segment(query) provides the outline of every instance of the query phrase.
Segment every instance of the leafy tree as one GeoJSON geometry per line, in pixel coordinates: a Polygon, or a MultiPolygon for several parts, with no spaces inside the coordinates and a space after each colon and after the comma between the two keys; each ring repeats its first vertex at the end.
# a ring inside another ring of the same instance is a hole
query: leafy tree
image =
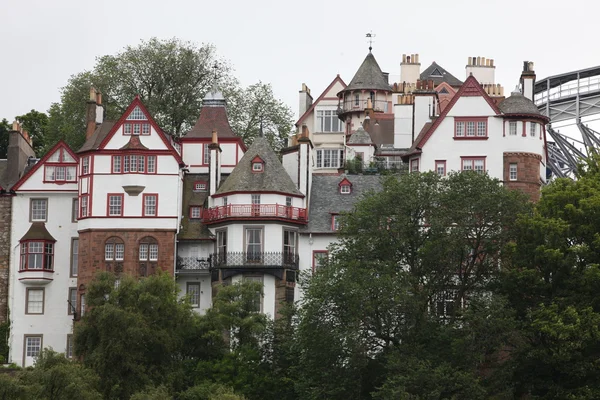
{"type": "Polygon", "coordinates": [[[0,373],[0,400],[26,400],[27,389],[26,385],[16,376],[9,375],[9,373],[0,373]]]}
{"type": "Polygon", "coordinates": [[[186,391],[180,394],[178,398],[180,400],[245,400],[245,397],[235,394],[232,389],[218,384],[203,384],[201,385],[193,386],[186,391]]]}
{"type": "Polygon", "coordinates": [[[29,113],[15,117],[21,123],[24,130],[28,132],[33,144],[33,148],[37,156],[41,156],[43,151],[46,147],[50,148],[57,143],[50,143],[46,144],[46,134],[48,127],[48,116],[44,113],[32,109],[29,113]]]}
{"type": "Polygon", "coordinates": [[[0,120],[0,159],[7,159],[7,153],[9,141],[9,132],[12,128],[8,121],[5,119],[0,120]]]}

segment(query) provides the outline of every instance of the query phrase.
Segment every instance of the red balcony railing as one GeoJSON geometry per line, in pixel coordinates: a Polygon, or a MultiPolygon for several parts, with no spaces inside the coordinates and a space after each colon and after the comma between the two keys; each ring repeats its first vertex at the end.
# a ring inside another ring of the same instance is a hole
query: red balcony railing
{"type": "Polygon", "coordinates": [[[205,223],[211,223],[218,222],[229,219],[283,219],[303,223],[307,223],[307,213],[305,208],[301,208],[275,204],[233,204],[225,206],[221,206],[205,209],[203,213],[203,219],[205,223]]]}

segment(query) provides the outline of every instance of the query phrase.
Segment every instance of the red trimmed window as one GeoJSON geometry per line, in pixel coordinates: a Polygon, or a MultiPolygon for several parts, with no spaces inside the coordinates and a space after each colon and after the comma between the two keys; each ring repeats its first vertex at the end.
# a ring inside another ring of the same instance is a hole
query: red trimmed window
{"type": "Polygon", "coordinates": [[[313,256],[312,269],[313,273],[317,272],[323,265],[326,260],[328,257],[328,251],[326,250],[314,250],[313,252],[313,256]]]}
{"type": "Polygon", "coordinates": [[[461,157],[461,171],[474,171],[481,174],[485,173],[486,169],[485,160],[486,162],[486,157],[461,157]]]}
{"type": "Polygon", "coordinates": [[[79,216],[80,218],[84,218],[88,216],[89,214],[89,195],[82,195],[80,199],[79,205],[80,211],[79,216]]]}
{"type": "Polygon", "coordinates": [[[446,160],[436,160],[435,163],[435,170],[437,174],[441,176],[445,176],[446,174],[446,160]]]}
{"type": "Polygon", "coordinates": [[[83,157],[82,160],[82,175],[86,175],[89,174],[90,170],[89,169],[89,164],[90,160],[89,157],[83,157]]]}
{"type": "Polygon", "coordinates": [[[44,182],[54,182],[58,183],[71,182],[76,182],[77,161],[65,149],[61,148],[49,157],[44,166],[44,182]]]}
{"type": "Polygon", "coordinates": [[[411,172],[419,172],[419,159],[412,159],[411,162],[411,172]]]}
{"type": "Polygon", "coordinates": [[[200,219],[201,217],[202,211],[202,207],[198,206],[191,206],[190,209],[189,215],[191,219],[200,219]]]}
{"type": "Polygon", "coordinates": [[[205,181],[196,181],[194,184],[194,191],[206,191],[207,189],[207,182],[205,181]]]}
{"type": "Polygon", "coordinates": [[[260,173],[264,172],[264,161],[258,156],[257,156],[251,161],[252,171],[252,172],[256,173],[260,173]]]}
{"type": "Polygon", "coordinates": [[[203,146],[203,165],[207,166],[210,162],[210,152],[209,145],[208,143],[204,143],[203,146]]]}
{"type": "Polygon", "coordinates": [[[123,208],[124,194],[107,194],[107,216],[123,216],[123,208]]]}
{"type": "Polygon", "coordinates": [[[488,135],[487,122],[488,117],[454,117],[455,125],[455,130],[454,139],[461,139],[474,140],[481,139],[487,139],[488,135]]]}
{"type": "Polygon", "coordinates": [[[158,194],[144,194],[143,197],[143,216],[157,216],[158,198],[158,194]]]}
{"type": "Polygon", "coordinates": [[[112,156],[112,173],[121,173],[122,171],[122,157],[120,156],[112,156]]]}
{"type": "Polygon", "coordinates": [[[156,156],[152,155],[153,156],[139,155],[136,154],[132,155],[128,155],[122,156],[118,155],[112,156],[112,173],[129,173],[152,174],[156,174],[156,156]]]}
{"type": "Polygon", "coordinates": [[[123,124],[123,135],[150,135],[150,124],[147,122],[127,122],[123,124]]]}
{"type": "Polygon", "coordinates": [[[346,178],[345,178],[338,184],[339,186],[339,193],[342,194],[350,194],[352,191],[352,183],[346,178]]]}
{"type": "Polygon", "coordinates": [[[53,271],[54,247],[54,241],[38,240],[27,240],[21,242],[21,248],[20,271],[35,270],[40,270],[53,271]]]}

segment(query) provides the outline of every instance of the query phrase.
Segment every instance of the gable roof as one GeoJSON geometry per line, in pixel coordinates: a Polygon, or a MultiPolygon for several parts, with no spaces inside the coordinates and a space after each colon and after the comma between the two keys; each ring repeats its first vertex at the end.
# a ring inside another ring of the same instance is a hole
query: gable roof
{"type": "Polygon", "coordinates": [[[360,125],[356,131],[351,135],[347,142],[348,145],[355,144],[373,144],[373,142],[370,135],[365,131],[362,125],[360,125]]]}
{"type": "Polygon", "coordinates": [[[171,144],[171,138],[166,135],[153,118],[141,100],[139,95],[137,95],[121,116],[118,121],[109,123],[108,121],[100,125],[86,141],[83,146],[79,149],[77,153],[83,153],[88,151],[97,150],[104,148],[110,139],[122,125],[130,114],[137,108],[143,112],[154,129],[167,148],[177,160],[180,165],[184,164],[181,157],[171,144]]]}
{"type": "Polygon", "coordinates": [[[445,82],[451,86],[456,87],[460,86],[464,83],[458,79],[434,61],[434,62],[420,74],[420,80],[433,80],[435,86],[439,85],[440,83],[445,82]]]}
{"type": "Polygon", "coordinates": [[[375,58],[371,52],[369,52],[348,86],[342,91],[363,90],[377,90],[392,91],[391,87],[384,77],[384,75],[375,58]]]}
{"type": "Polygon", "coordinates": [[[406,156],[417,153],[417,148],[422,148],[457,102],[462,97],[470,97],[479,96],[483,97],[495,113],[497,115],[502,113],[494,101],[485,91],[476,79],[476,78],[470,75],[454,96],[448,105],[444,109],[440,115],[433,122],[427,131],[425,131],[426,124],[419,135],[405,155],[406,156]]]}
{"type": "Polygon", "coordinates": [[[30,168],[26,170],[26,173],[13,185],[12,190],[18,190],[23,184],[28,179],[40,168],[41,168],[53,154],[61,148],[67,151],[71,156],[77,163],[78,157],[62,139],[57,144],[50,149],[37,163],[30,168]]]}
{"type": "Polygon", "coordinates": [[[217,130],[219,138],[241,138],[236,134],[232,130],[228,119],[226,101],[221,92],[215,90],[208,93],[203,100],[203,104],[198,119],[192,129],[185,134],[181,139],[183,140],[191,138],[200,138],[211,139],[213,130],[217,130]]]}
{"type": "Polygon", "coordinates": [[[440,94],[446,94],[453,95],[458,91],[448,83],[446,82],[441,82],[440,84],[435,86],[434,90],[440,94]]]}
{"type": "Polygon", "coordinates": [[[222,195],[233,192],[274,192],[290,194],[299,197],[305,197],[295,185],[265,138],[260,136],[255,138],[253,142],[227,179],[223,183],[216,192],[215,195],[222,195]],[[264,172],[258,173],[252,172],[252,160],[258,156],[264,161],[264,172]]]}
{"type": "Polygon", "coordinates": [[[317,105],[333,87],[339,81],[345,89],[347,86],[338,73],[334,79],[321,94],[305,112],[298,120],[295,124],[296,127],[299,127],[302,122],[307,118],[317,105]]]}

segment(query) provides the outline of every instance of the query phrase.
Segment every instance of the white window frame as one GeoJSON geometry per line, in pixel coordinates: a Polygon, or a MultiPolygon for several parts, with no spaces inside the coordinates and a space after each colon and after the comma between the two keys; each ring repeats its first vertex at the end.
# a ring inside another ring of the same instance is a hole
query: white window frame
{"type": "Polygon", "coordinates": [[[187,282],[186,289],[186,295],[188,295],[192,308],[198,308],[200,307],[201,297],[201,283],[199,282],[187,282]],[[193,288],[198,288],[194,290],[190,289],[193,288]]]}
{"type": "Polygon", "coordinates": [[[537,135],[537,123],[532,121],[530,123],[530,136],[532,137],[536,137],[537,135]]]}
{"type": "Polygon", "coordinates": [[[509,121],[509,136],[517,136],[517,129],[518,131],[517,125],[517,121],[509,121]]]}
{"type": "Polygon", "coordinates": [[[518,178],[518,169],[517,163],[510,163],[509,166],[509,180],[512,181],[516,181],[518,178]]]}
{"type": "Polygon", "coordinates": [[[316,152],[316,168],[323,168],[338,169],[342,167],[344,162],[343,157],[343,149],[318,149],[316,152]]]}
{"type": "Polygon", "coordinates": [[[343,122],[338,118],[337,114],[337,110],[333,109],[317,109],[316,114],[316,122],[317,126],[315,131],[321,133],[339,133],[343,132],[343,122]]]}

